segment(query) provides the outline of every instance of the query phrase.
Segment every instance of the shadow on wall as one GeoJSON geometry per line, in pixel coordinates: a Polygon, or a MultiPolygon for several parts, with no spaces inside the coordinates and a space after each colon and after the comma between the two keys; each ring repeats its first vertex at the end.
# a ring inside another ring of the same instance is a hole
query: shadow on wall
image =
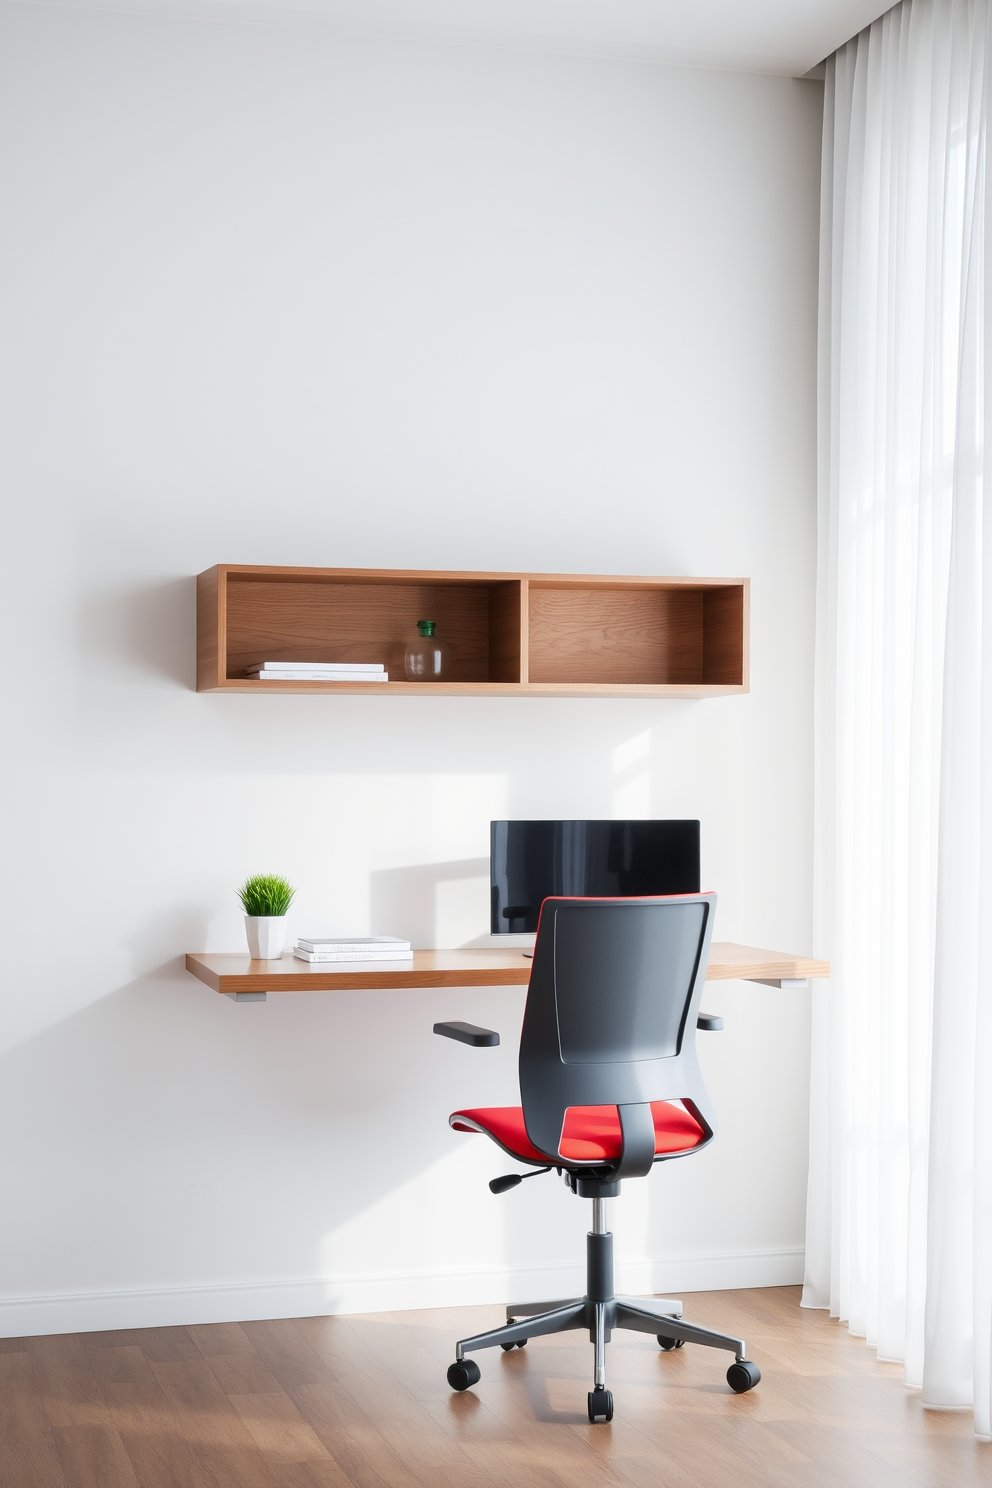
{"type": "Polygon", "coordinates": [[[176,946],[201,947],[206,945],[211,921],[217,908],[202,902],[191,903],[185,906],[162,910],[148,916],[129,933],[120,936],[119,940],[131,957],[131,970],[135,977],[151,981],[172,980],[181,975],[185,976],[185,953],[169,956],[176,946]]]}
{"type": "Polygon", "coordinates": [[[167,581],[114,592],[104,590],[80,598],[79,632],[84,653],[102,663],[163,677],[186,688],[196,689],[196,654],[195,631],[196,579],[188,575],[167,581]]]}
{"type": "Polygon", "coordinates": [[[489,945],[489,858],[477,858],[372,871],[370,875],[370,934],[393,935],[408,939],[418,948],[482,946],[489,945]]]}
{"type": "Polygon", "coordinates": [[[382,992],[357,999],[347,994],[300,994],[245,1007],[209,991],[171,962],[97,1000],[0,1058],[0,1120],[8,1137],[0,1158],[0,1176],[8,1213],[2,1288],[6,1297],[311,1278],[319,1272],[322,1238],[452,1152],[446,1049],[431,1033],[432,1009],[421,994],[382,992]],[[417,1100],[409,1101],[411,1057],[417,1059],[417,1100]],[[363,1161],[351,1160],[359,1139],[363,1161]]]}

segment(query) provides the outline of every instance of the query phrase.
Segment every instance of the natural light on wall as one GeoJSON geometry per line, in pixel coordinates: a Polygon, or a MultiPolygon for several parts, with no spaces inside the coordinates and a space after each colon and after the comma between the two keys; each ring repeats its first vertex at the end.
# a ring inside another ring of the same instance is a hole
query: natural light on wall
{"type": "Polygon", "coordinates": [[[639,818],[651,816],[651,781],[650,770],[651,730],[647,729],[635,735],[613,750],[613,769],[616,782],[613,793],[613,817],[618,818],[639,818]]]}

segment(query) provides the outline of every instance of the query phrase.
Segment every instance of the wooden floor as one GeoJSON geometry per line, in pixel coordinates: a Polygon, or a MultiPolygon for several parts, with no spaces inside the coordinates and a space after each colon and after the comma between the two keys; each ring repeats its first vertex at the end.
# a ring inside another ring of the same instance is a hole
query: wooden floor
{"type": "Polygon", "coordinates": [[[606,1359],[617,1412],[612,1426],[590,1426],[585,1415],[592,1360],[587,1335],[535,1340],[524,1350],[479,1354],[483,1378],[474,1391],[454,1395],[444,1381],[455,1339],[502,1320],[495,1307],[130,1331],[0,1341],[0,1483],[3,1488],[353,1488],[580,1488],[676,1488],[861,1488],[991,1488],[992,1446],[974,1440],[970,1413],[929,1413],[901,1382],[899,1367],[878,1364],[871,1350],[821,1313],[800,1311],[797,1288],[686,1295],[685,1317],[743,1335],[764,1376],[756,1391],[737,1397],[724,1384],[728,1356],[697,1347],[663,1355],[645,1335],[615,1334],[606,1359]]]}

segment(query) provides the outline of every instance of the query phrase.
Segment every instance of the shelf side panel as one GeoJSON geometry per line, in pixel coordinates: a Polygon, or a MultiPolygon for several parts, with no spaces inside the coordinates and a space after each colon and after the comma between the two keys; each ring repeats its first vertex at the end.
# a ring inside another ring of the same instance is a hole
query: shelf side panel
{"type": "Polygon", "coordinates": [[[224,681],[226,674],[225,656],[226,640],[226,581],[218,565],[197,576],[196,599],[196,687],[198,691],[215,689],[224,681]]]}
{"type": "Polygon", "coordinates": [[[383,663],[392,680],[404,681],[404,653],[420,619],[435,619],[439,638],[449,647],[451,682],[487,682],[489,677],[489,588],[484,584],[391,581],[372,583],[322,579],[272,582],[264,578],[231,576],[228,587],[228,635],[227,678],[244,679],[248,665],[265,660],[370,662],[383,663]]]}
{"type": "Polygon", "coordinates": [[[741,584],[710,588],[704,595],[703,681],[712,684],[746,685],[745,610],[745,586],[741,584]]]}
{"type": "Polygon", "coordinates": [[[586,683],[650,685],[700,684],[703,680],[703,592],[693,588],[615,588],[547,587],[530,582],[529,682],[533,683],[586,683]]]}

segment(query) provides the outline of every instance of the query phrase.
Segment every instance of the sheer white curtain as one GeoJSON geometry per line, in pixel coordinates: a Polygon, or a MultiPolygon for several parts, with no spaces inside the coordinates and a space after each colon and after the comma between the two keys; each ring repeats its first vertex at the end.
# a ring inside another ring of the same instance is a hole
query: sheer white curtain
{"type": "Polygon", "coordinates": [[[904,0],[828,62],[823,147],[820,348],[820,492],[816,708],[816,899],[818,951],[833,960],[832,981],[815,992],[805,1306],[828,1307],[889,1359],[905,1360],[906,1377],[932,1406],[974,1406],[976,1432],[990,1435],[990,1359],[992,1355],[992,519],[983,522],[987,0],[904,0]]]}

